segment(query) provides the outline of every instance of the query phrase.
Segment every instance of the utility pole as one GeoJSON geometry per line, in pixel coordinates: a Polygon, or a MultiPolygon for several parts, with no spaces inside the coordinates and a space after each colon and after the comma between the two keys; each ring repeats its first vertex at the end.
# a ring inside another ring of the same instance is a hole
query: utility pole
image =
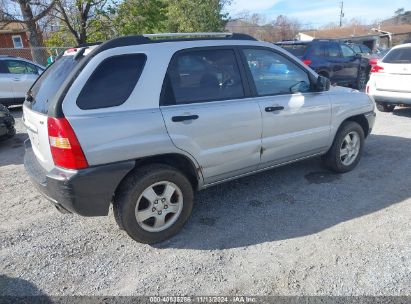
{"type": "Polygon", "coordinates": [[[343,0],[340,4],[340,27],[342,27],[342,20],[344,16],[343,7],[344,9],[344,3],[343,0]]]}

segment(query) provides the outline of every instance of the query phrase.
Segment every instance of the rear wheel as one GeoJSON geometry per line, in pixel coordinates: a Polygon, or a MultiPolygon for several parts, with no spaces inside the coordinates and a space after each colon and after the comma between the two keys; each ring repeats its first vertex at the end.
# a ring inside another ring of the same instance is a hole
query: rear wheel
{"type": "Polygon", "coordinates": [[[114,212],[116,220],[120,227],[126,231],[128,235],[138,242],[152,244],[168,239],[177,233],[183,226],[189,217],[191,213],[193,205],[193,189],[189,181],[181,172],[170,166],[159,164],[153,164],[138,169],[122,183],[116,194],[114,205],[114,212]]]}
{"type": "Polygon", "coordinates": [[[387,104],[377,103],[377,105],[376,105],[378,110],[382,112],[393,112],[395,108],[395,105],[387,104]]]}
{"type": "Polygon", "coordinates": [[[336,172],[343,173],[350,171],[355,168],[361,158],[364,142],[364,131],[358,123],[346,120],[340,128],[336,135],[332,146],[325,156],[323,158],[327,167],[336,172]]]}

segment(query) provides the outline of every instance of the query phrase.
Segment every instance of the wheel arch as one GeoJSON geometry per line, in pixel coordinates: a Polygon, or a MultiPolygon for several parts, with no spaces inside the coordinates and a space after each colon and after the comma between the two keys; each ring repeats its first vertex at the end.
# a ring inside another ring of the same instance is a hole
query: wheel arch
{"type": "Polygon", "coordinates": [[[350,121],[358,123],[362,128],[364,132],[364,136],[365,138],[369,135],[370,131],[370,127],[368,121],[364,115],[365,114],[358,114],[360,115],[356,115],[349,117],[342,121],[336,133],[337,134],[340,129],[345,122],[350,121]]]}
{"type": "Polygon", "coordinates": [[[182,154],[176,153],[165,153],[167,154],[162,154],[136,159],[134,167],[127,173],[119,183],[116,188],[114,195],[116,196],[118,190],[122,184],[129,176],[133,175],[137,168],[151,164],[163,164],[168,165],[175,168],[184,174],[189,180],[193,188],[193,189],[197,189],[201,186],[203,177],[202,176],[201,167],[196,165],[188,156],[182,154]]]}

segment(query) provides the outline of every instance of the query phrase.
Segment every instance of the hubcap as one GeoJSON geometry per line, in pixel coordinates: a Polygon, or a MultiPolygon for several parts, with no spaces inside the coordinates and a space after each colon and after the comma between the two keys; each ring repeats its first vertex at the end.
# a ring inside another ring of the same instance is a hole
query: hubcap
{"type": "Polygon", "coordinates": [[[145,230],[151,232],[158,232],[167,229],[175,223],[181,213],[183,206],[183,196],[179,187],[171,182],[165,181],[161,181],[150,186],[143,191],[138,200],[136,205],[135,214],[138,224],[145,230]]]}
{"type": "Polygon", "coordinates": [[[356,159],[359,153],[360,147],[360,138],[357,132],[353,131],[347,134],[342,142],[340,149],[340,158],[343,165],[348,166],[352,164],[356,159]]]}

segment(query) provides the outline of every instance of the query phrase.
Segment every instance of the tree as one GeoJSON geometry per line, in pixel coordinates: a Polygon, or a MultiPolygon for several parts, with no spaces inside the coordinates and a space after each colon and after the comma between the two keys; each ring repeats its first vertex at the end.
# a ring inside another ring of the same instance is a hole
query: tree
{"type": "Polygon", "coordinates": [[[165,30],[167,18],[166,11],[167,13],[167,6],[164,0],[126,0],[121,3],[115,11],[114,26],[117,32],[122,35],[127,35],[148,33],[161,32],[165,30]]]}
{"type": "Polygon", "coordinates": [[[405,11],[405,9],[403,8],[398,8],[395,12],[396,20],[397,24],[400,24],[400,19],[401,15],[403,15],[405,11]]]}
{"type": "Polygon", "coordinates": [[[27,29],[28,39],[29,44],[32,49],[31,51],[34,62],[44,63],[46,55],[43,50],[38,48],[43,46],[42,33],[38,26],[39,21],[50,13],[55,4],[56,0],[53,0],[46,2],[26,0],[9,0],[3,2],[2,8],[0,10],[0,14],[2,16],[4,24],[13,22],[24,23],[27,29]],[[20,12],[14,9],[16,5],[20,8],[20,12]]]}
{"type": "Polygon", "coordinates": [[[227,0],[166,0],[167,6],[167,29],[171,32],[196,32],[219,31],[223,31],[228,20],[228,13],[223,13],[223,8],[231,2],[227,0]]]}
{"type": "Polygon", "coordinates": [[[112,23],[110,19],[109,12],[111,8],[108,4],[108,0],[57,0],[56,6],[52,12],[52,17],[56,19],[59,30],[51,33],[50,35],[48,44],[52,41],[66,45],[72,45],[73,43],[79,45],[84,44],[88,42],[92,42],[109,39],[114,35],[112,27],[112,23]],[[68,33],[72,37],[67,37],[68,33]]]}
{"type": "Polygon", "coordinates": [[[401,16],[400,15],[404,14],[405,10],[404,8],[399,8],[395,11],[395,15],[397,16],[401,16]]]}

